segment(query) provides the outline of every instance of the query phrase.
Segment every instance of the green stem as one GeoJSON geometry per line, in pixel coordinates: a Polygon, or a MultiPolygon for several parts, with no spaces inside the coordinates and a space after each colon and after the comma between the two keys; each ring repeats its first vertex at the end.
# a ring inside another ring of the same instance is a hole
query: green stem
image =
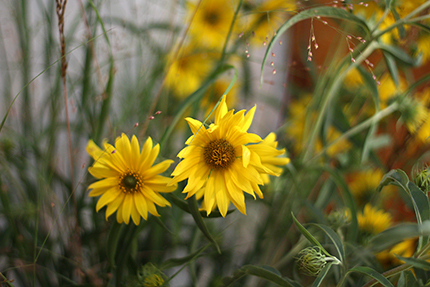
{"type": "Polygon", "coordinates": [[[371,126],[379,121],[383,118],[398,110],[399,106],[397,102],[395,102],[391,104],[391,105],[384,109],[380,111],[370,118],[364,121],[358,125],[353,127],[331,142],[324,147],[318,154],[314,156],[311,160],[312,161],[316,159],[326,152],[328,148],[341,141],[342,140],[349,138],[359,133],[365,129],[371,126]]]}
{"type": "MultiPolygon", "coordinates": [[[[427,2],[423,4],[406,16],[385,29],[381,31],[375,35],[372,34],[373,38],[376,39],[377,39],[384,34],[390,31],[398,26],[402,25],[406,23],[414,16],[420,13],[429,7],[430,7],[430,1],[427,1],[427,2]]],[[[423,17],[419,17],[416,19],[412,19],[415,21],[414,22],[423,17]]]]}
{"type": "MultiPolygon", "coordinates": [[[[345,71],[341,73],[336,73],[336,77],[334,81],[330,87],[325,98],[322,106],[321,111],[318,116],[317,121],[312,131],[309,143],[304,154],[303,159],[304,162],[309,160],[313,151],[317,138],[318,132],[320,129],[324,120],[324,117],[331,101],[339,90],[342,84],[344,79],[348,73],[362,63],[379,45],[375,42],[371,42],[353,63],[347,67],[345,71]]],[[[341,69],[343,65],[339,65],[339,70],[341,69]]]]}
{"type": "Polygon", "coordinates": [[[226,39],[224,44],[220,61],[220,66],[222,65],[225,59],[226,55],[227,46],[231,36],[237,16],[239,12],[243,2],[243,0],[240,0],[236,10],[230,26],[226,39]]]}
{"type": "Polygon", "coordinates": [[[1,282],[0,283],[4,283],[8,285],[7,286],[13,287],[14,285],[10,282],[11,281],[6,278],[8,277],[5,277],[0,271],[0,277],[4,280],[1,282]]]}

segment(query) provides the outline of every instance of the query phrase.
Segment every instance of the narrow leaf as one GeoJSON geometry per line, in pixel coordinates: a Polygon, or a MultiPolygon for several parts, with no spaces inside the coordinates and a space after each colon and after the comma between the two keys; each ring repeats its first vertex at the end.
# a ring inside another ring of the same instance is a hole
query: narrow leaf
{"type": "Polygon", "coordinates": [[[345,257],[344,248],[342,241],[337,233],[335,233],[332,229],[325,225],[321,224],[311,224],[309,225],[315,226],[322,230],[328,237],[332,242],[335,247],[337,252],[338,252],[339,258],[342,263],[345,261],[345,257]]]}
{"type": "Polygon", "coordinates": [[[383,51],[383,55],[385,60],[386,65],[391,76],[394,82],[396,87],[400,86],[399,85],[399,74],[396,62],[393,56],[389,53],[383,51]]]}
{"type": "Polygon", "coordinates": [[[221,254],[221,251],[217,243],[210,233],[205,223],[204,222],[202,217],[199,211],[197,203],[195,196],[193,196],[189,199],[188,200],[188,204],[190,212],[193,217],[195,222],[198,227],[210,242],[212,242],[216,248],[219,254],[221,254]]]}
{"type": "Polygon", "coordinates": [[[367,275],[371,277],[381,284],[386,287],[394,287],[390,281],[381,274],[370,267],[358,266],[359,267],[355,267],[349,270],[348,273],[354,272],[363,274],[367,275]]]}
{"type": "Polygon", "coordinates": [[[404,189],[405,190],[407,190],[407,184],[409,180],[408,176],[402,170],[398,169],[396,170],[392,170],[385,174],[376,190],[380,192],[384,186],[391,184],[398,186],[404,189]]]}
{"type": "Polygon", "coordinates": [[[334,263],[330,262],[322,269],[316,278],[312,285],[312,287],[316,287],[320,286],[322,282],[328,273],[330,269],[333,264],[334,263]]]}
{"type": "Polygon", "coordinates": [[[160,270],[163,270],[178,266],[185,264],[186,264],[199,257],[200,257],[201,253],[210,245],[205,245],[207,246],[204,246],[192,253],[184,257],[180,258],[172,258],[167,260],[160,265],[160,270]]]}
{"type": "Polygon", "coordinates": [[[424,260],[416,258],[409,257],[409,258],[398,256],[396,255],[397,258],[414,267],[423,269],[428,270],[430,270],[430,263],[424,260]]]}
{"type": "Polygon", "coordinates": [[[241,268],[237,270],[233,273],[233,277],[227,277],[223,278],[222,282],[223,286],[229,286],[246,275],[251,275],[256,276],[277,284],[280,286],[295,287],[300,287],[302,286],[298,283],[288,278],[284,278],[280,275],[279,271],[270,266],[264,266],[246,265],[241,268]]]}
{"type": "Polygon", "coordinates": [[[324,249],[324,248],[314,236],[301,225],[295,217],[293,213],[292,212],[292,217],[295,223],[299,230],[312,244],[317,246],[320,247],[324,254],[325,254],[330,257],[333,256],[328,252],[324,249]]]}

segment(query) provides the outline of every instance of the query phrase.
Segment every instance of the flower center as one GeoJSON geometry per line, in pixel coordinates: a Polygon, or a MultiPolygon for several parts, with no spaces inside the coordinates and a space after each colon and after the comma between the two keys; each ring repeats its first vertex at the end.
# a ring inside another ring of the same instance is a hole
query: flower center
{"type": "Polygon", "coordinates": [[[211,12],[207,12],[205,16],[206,21],[211,25],[215,26],[219,22],[220,18],[217,12],[215,11],[209,11],[211,12]]]}
{"type": "Polygon", "coordinates": [[[211,141],[204,149],[203,153],[205,162],[213,169],[223,169],[227,168],[234,162],[235,158],[235,150],[233,146],[229,142],[224,139],[216,139],[218,140],[211,141]]]}
{"type": "Polygon", "coordinates": [[[143,182],[139,174],[135,172],[129,171],[128,171],[120,175],[118,186],[119,185],[120,190],[125,193],[134,193],[138,191],[142,188],[143,184],[143,182]]]}

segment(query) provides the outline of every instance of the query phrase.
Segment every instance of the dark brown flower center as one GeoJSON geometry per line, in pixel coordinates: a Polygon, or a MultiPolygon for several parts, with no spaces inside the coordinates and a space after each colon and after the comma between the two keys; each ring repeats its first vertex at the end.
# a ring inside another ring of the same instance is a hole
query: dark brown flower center
{"type": "Polygon", "coordinates": [[[127,171],[120,176],[118,185],[120,190],[125,193],[134,193],[142,188],[143,184],[143,182],[139,174],[135,172],[129,171],[127,171]]]}
{"type": "Polygon", "coordinates": [[[220,18],[219,14],[215,11],[211,11],[207,13],[206,12],[205,18],[206,22],[213,26],[214,26],[218,24],[220,20],[220,18]]]}
{"type": "Polygon", "coordinates": [[[229,167],[233,163],[235,159],[235,149],[227,140],[223,139],[218,139],[210,142],[204,149],[204,159],[207,165],[208,165],[213,169],[225,169],[229,167]]]}

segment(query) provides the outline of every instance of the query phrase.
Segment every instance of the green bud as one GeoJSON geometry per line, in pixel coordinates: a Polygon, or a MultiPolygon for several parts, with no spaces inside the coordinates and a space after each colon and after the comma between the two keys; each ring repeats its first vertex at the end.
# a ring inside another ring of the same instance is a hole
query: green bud
{"type": "Polygon", "coordinates": [[[332,256],[327,256],[323,254],[320,247],[307,247],[299,252],[298,261],[301,269],[306,273],[311,276],[317,276],[326,265],[327,263],[331,261],[335,264],[340,264],[340,261],[336,257],[332,256]]]}
{"type": "Polygon", "coordinates": [[[336,230],[340,228],[349,224],[351,220],[350,217],[349,213],[345,210],[336,210],[338,211],[334,211],[329,214],[328,213],[327,219],[329,226],[336,230]]]}
{"type": "Polygon", "coordinates": [[[415,170],[416,175],[414,177],[414,183],[424,192],[429,192],[430,190],[430,175],[429,168],[426,168],[422,170],[415,170]]]}
{"type": "Polygon", "coordinates": [[[138,272],[138,280],[141,285],[140,286],[146,287],[150,287],[169,286],[165,284],[165,276],[162,272],[161,270],[160,270],[151,263],[147,263],[146,265],[142,266],[140,270],[138,272]]]}

